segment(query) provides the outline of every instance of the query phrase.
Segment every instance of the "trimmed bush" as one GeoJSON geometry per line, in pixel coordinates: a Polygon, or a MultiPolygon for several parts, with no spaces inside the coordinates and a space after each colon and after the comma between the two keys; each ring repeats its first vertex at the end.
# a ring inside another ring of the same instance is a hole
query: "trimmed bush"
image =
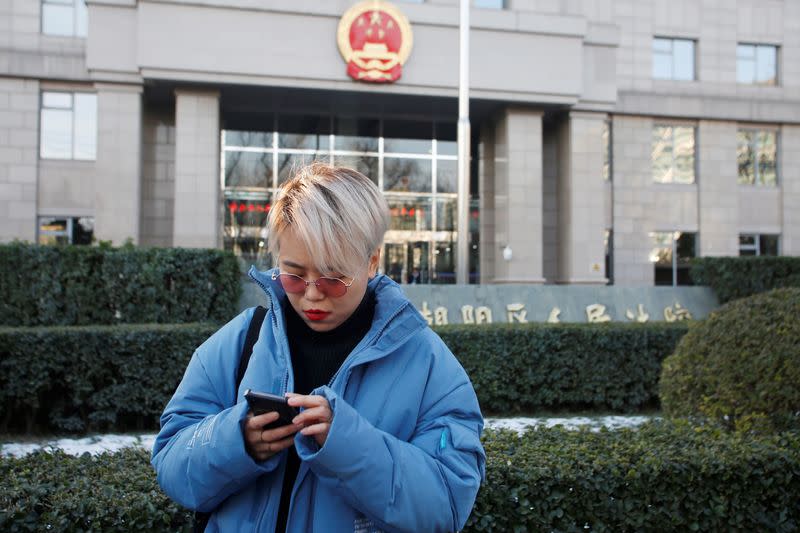
{"type": "Polygon", "coordinates": [[[233,254],[219,250],[164,248],[58,246],[42,246],[18,243],[0,245],[0,324],[11,326],[41,326],[134,323],[178,323],[202,321],[225,322],[236,314],[241,289],[238,263],[233,254]]]}
{"type": "Polygon", "coordinates": [[[662,404],[665,414],[678,417],[691,416],[707,417],[729,428],[770,431],[800,426],[800,287],[776,290],[731,302],[711,314],[706,320],[693,325],[678,345],[675,354],[665,360],[660,387],[662,404]]]}
{"type": "Polygon", "coordinates": [[[61,451],[36,453],[22,458],[0,458],[0,477],[3,481],[0,491],[0,530],[7,532],[48,531],[68,532],[87,531],[192,531],[193,514],[170,500],[158,487],[154,472],[149,464],[149,452],[130,448],[114,454],[104,454],[94,457],[88,454],[78,457],[68,455],[61,451]]]}
{"type": "Polygon", "coordinates": [[[549,409],[597,409],[629,411],[658,405],[657,386],[663,359],[671,353],[688,328],[683,323],[607,324],[531,324],[496,324],[488,326],[472,326],[456,325],[437,328],[437,332],[457,356],[469,375],[484,411],[491,413],[510,413],[549,409]]]}
{"type": "MultiPolygon", "coordinates": [[[[185,325],[136,325],[44,328],[0,328],[0,407],[5,415],[0,430],[25,431],[41,430],[70,431],[148,429],[156,428],[159,416],[178,384],[195,349],[218,328],[211,324],[189,324],[185,325]]],[[[653,322],[649,324],[549,325],[530,324],[442,327],[438,331],[468,371],[485,412],[514,412],[550,408],[576,408],[632,410],[656,403],[661,360],[672,351],[687,327],[653,322]]]]}
{"type": "Polygon", "coordinates": [[[710,286],[723,304],[729,301],[777,288],[790,287],[800,287],[800,257],[776,256],[768,256],[746,257],[706,257],[693,259],[690,271],[690,275],[695,284],[710,286]]]}
{"type": "MultiPolygon", "coordinates": [[[[487,475],[464,531],[559,531],[563,532],[688,531],[797,531],[800,520],[800,433],[755,438],[692,427],[685,424],[650,423],[637,430],[582,432],[540,428],[521,435],[506,431],[485,433],[483,440],[487,453],[487,475]]],[[[193,517],[166,498],[160,491],[146,451],[128,450],[111,455],[72,457],[61,453],[38,453],[22,458],[0,458],[0,528],[4,531],[126,531],[140,529],[155,531],[190,531],[193,517]]]]}
{"type": "Polygon", "coordinates": [[[649,423],[636,430],[589,432],[572,432],[560,429],[530,431],[521,436],[508,432],[487,435],[484,441],[487,453],[487,477],[465,531],[558,531],[562,532],[705,531],[796,531],[800,524],[800,433],[757,439],[679,424],[649,423]]]}
{"type": "Polygon", "coordinates": [[[150,429],[158,427],[158,418],[178,384],[195,349],[219,327],[211,324],[188,324],[184,325],[136,325],[39,328],[0,328],[0,409],[5,415],[2,424],[2,431],[43,430],[68,431],[150,429]]]}

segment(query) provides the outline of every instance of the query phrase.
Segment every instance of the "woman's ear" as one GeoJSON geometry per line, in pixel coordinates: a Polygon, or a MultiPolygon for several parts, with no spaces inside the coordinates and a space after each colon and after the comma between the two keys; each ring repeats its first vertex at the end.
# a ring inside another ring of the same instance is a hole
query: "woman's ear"
{"type": "Polygon", "coordinates": [[[368,270],[368,277],[371,278],[375,277],[380,263],[381,251],[380,246],[370,257],[369,265],[368,270]]]}

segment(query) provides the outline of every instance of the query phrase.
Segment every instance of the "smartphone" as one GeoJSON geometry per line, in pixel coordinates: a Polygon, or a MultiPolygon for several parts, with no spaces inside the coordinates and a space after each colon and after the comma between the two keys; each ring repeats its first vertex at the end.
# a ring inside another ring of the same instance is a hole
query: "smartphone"
{"type": "Polygon", "coordinates": [[[265,430],[292,424],[292,420],[300,413],[298,409],[289,405],[286,398],[268,393],[252,391],[251,389],[247,389],[244,394],[250,408],[254,415],[259,415],[268,412],[278,412],[279,418],[275,421],[264,426],[265,430]]]}

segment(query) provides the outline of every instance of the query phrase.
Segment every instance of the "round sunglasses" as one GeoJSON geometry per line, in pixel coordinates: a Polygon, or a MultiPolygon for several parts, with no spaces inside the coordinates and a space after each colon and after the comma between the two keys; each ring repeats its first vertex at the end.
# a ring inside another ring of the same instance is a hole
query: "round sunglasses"
{"type": "Polygon", "coordinates": [[[347,283],[338,278],[328,277],[320,277],[315,280],[306,280],[297,275],[285,273],[272,273],[272,280],[278,280],[286,293],[297,294],[304,293],[309,284],[314,284],[320,292],[329,297],[340,297],[346,294],[347,290],[353,283],[354,279],[347,283]]]}

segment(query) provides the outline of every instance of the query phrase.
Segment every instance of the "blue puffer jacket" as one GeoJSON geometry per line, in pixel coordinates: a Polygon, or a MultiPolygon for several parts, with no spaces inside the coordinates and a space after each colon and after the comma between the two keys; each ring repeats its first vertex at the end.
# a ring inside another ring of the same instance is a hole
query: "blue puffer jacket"
{"type": "MultiPolygon", "coordinates": [[[[465,525],[484,474],[485,455],[479,438],[484,423],[472,385],[460,364],[402,293],[398,285],[386,276],[376,276],[369,284],[377,296],[373,325],[328,384],[313,391],[327,398],[335,415],[325,445],[320,448],[314,439],[297,434],[294,443],[302,461],[293,490],[287,532],[456,531],[465,525]]],[[[239,358],[253,309],[246,310],[218,331],[196,350],[181,382],[161,417],[161,430],[155,442],[152,458],[159,484],[172,499],[193,510],[214,511],[206,531],[274,532],[286,459],[285,451],[262,462],[255,462],[246,451],[242,429],[248,408],[242,394],[247,388],[278,394],[293,390],[293,377],[281,302],[285,296],[281,286],[270,279],[270,273],[251,269],[250,275],[269,295],[271,303],[246,373],[238,390],[234,390],[239,358]]]]}

